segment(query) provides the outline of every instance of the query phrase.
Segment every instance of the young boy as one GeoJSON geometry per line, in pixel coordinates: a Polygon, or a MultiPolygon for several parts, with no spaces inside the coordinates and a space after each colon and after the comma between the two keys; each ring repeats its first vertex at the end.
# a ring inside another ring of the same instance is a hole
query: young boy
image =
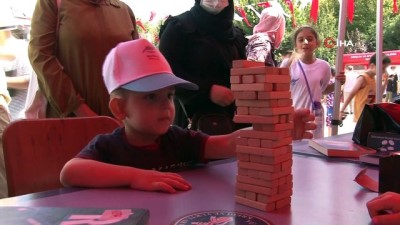
{"type": "MultiPolygon", "coordinates": [[[[346,116],[344,112],[346,108],[354,96],[354,122],[357,122],[365,105],[366,104],[370,104],[375,103],[376,89],[376,83],[375,76],[377,72],[376,69],[376,53],[370,59],[369,63],[369,67],[367,71],[363,74],[358,77],[351,91],[345,101],[340,110],[340,118],[345,118],[346,116]]],[[[391,61],[389,57],[383,54],[382,65],[382,73],[386,73],[386,68],[390,65],[391,61]]],[[[382,91],[386,85],[387,79],[382,85],[382,91]]]]}
{"type": "MultiPolygon", "coordinates": [[[[168,63],[159,51],[145,39],[121,43],[110,52],[106,58],[103,68],[104,80],[110,96],[109,106],[115,118],[123,122],[124,127],[119,128],[110,134],[98,135],[74,158],[67,162],[61,172],[60,178],[62,183],[66,186],[97,187],[111,187],[128,186],[134,189],[174,193],[178,190],[188,190],[192,187],[184,178],[177,174],[163,171],[176,171],[197,163],[207,162],[207,160],[235,157],[235,141],[238,131],[227,135],[212,136],[171,125],[175,114],[175,110],[173,100],[175,87],[185,88],[191,90],[198,89],[196,85],[173,75],[168,63]]],[[[310,133],[305,131],[316,128],[312,122],[314,118],[307,109],[296,112],[294,116],[296,130],[293,134],[295,139],[311,138],[310,133]]]]}

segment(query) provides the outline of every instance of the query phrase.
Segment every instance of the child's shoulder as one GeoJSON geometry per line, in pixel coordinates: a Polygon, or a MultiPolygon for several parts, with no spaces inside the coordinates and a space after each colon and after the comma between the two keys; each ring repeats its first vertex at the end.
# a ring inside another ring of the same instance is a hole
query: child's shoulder
{"type": "Polygon", "coordinates": [[[330,68],[330,66],[328,62],[322,59],[317,58],[315,62],[315,64],[326,66],[330,68]]]}

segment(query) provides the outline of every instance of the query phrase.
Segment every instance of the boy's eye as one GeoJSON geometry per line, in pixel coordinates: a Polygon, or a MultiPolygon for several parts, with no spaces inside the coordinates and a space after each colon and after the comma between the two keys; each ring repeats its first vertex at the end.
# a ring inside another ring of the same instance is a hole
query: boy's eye
{"type": "Polygon", "coordinates": [[[174,92],[170,92],[168,95],[168,99],[173,99],[175,95],[175,93],[174,92]]]}
{"type": "Polygon", "coordinates": [[[153,100],[156,99],[156,95],[152,93],[153,94],[149,94],[144,97],[149,100],[153,100]]]}

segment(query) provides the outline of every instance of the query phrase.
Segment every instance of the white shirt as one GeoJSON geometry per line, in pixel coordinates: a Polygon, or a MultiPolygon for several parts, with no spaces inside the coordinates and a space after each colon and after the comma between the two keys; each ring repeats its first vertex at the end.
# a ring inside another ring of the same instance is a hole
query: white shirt
{"type": "MultiPolygon", "coordinates": [[[[331,72],[329,64],[325,61],[317,58],[316,61],[311,64],[305,64],[300,61],[302,60],[294,60],[290,66],[291,84],[290,88],[291,94],[293,101],[293,105],[295,109],[306,108],[312,110],[312,101],[316,101],[320,102],[322,97],[322,93],[327,87],[331,76],[331,72]],[[302,71],[299,66],[298,63],[299,61],[302,66],[310,88],[311,94],[311,98],[307,86],[307,84],[302,71]]],[[[288,67],[289,60],[284,60],[281,65],[281,67],[288,67]]]]}

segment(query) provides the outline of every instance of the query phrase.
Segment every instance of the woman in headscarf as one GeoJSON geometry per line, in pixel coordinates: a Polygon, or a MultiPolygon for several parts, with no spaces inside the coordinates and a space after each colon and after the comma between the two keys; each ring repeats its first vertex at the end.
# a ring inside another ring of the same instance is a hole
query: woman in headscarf
{"type": "Polygon", "coordinates": [[[188,125],[187,118],[192,118],[193,129],[196,129],[197,121],[200,116],[213,113],[222,113],[227,115],[232,120],[235,108],[233,92],[230,89],[230,70],[233,60],[242,59],[246,59],[245,48],[247,41],[242,30],[233,26],[234,8],[233,0],[196,0],[194,6],[188,11],[175,17],[169,17],[160,31],[160,43],[159,48],[170,64],[174,73],[178,76],[186,80],[196,83],[199,87],[199,91],[190,91],[179,89],[176,90],[176,113],[175,124],[185,128],[188,125]],[[181,102],[186,110],[186,116],[180,104],[181,102]]]}
{"type": "Polygon", "coordinates": [[[260,21],[253,29],[253,34],[250,38],[247,46],[246,47],[246,51],[247,59],[253,61],[265,62],[265,65],[270,66],[277,66],[274,56],[275,49],[278,49],[284,36],[285,32],[285,19],[283,10],[279,6],[272,5],[272,6],[264,9],[261,13],[260,21]]]}

